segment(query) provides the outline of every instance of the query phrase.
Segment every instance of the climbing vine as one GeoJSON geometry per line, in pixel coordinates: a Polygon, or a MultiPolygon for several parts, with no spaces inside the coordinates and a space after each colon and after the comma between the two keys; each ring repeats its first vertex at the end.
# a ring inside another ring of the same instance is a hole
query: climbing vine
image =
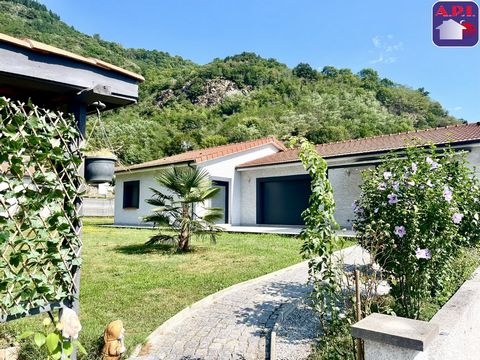
{"type": "Polygon", "coordinates": [[[309,273],[313,286],[312,298],[315,306],[319,313],[322,327],[322,335],[320,339],[321,354],[323,359],[348,359],[353,353],[350,344],[344,344],[351,339],[349,332],[349,326],[352,316],[346,312],[351,312],[351,306],[347,306],[349,302],[349,297],[342,289],[342,274],[333,255],[336,248],[339,244],[340,240],[335,231],[339,227],[334,218],[335,204],[332,187],[327,177],[327,163],[317,152],[313,144],[304,139],[294,139],[290,142],[299,147],[299,157],[304,167],[311,177],[311,189],[312,193],[309,200],[309,207],[302,214],[305,226],[300,235],[303,242],[301,250],[303,256],[310,259],[309,264],[309,273]]]}
{"type": "Polygon", "coordinates": [[[35,308],[65,301],[71,301],[75,290],[74,275],[80,265],[79,253],[81,246],[79,231],[80,220],[77,206],[80,201],[81,179],[78,174],[81,158],[79,147],[79,133],[72,117],[65,117],[60,113],[42,109],[30,103],[25,104],[0,97],[0,320],[5,320],[9,316],[20,316],[35,308]]]}

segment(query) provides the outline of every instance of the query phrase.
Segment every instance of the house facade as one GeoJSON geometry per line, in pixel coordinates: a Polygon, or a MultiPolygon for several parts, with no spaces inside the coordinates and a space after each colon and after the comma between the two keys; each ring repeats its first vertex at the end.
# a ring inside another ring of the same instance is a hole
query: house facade
{"type": "MultiPolygon", "coordinates": [[[[153,208],[144,201],[152,196],[151,187],[158,188],[155,178],[161,171],[172,166],[196,166],[204,169],[209,173],[212,180],[221,190],[208,206],[224,208],[223,223],[237,226],[268,225],[287,225],[302,226],[301,212],[307,207],[310,194],[309,177],[298,158],[298,151],[294,149],[286,149],[282,143],[273,137],[188,152],[181,154],[124,168],[118,168],[116,172],[115,209],[115,224],[142,225],[142,217],[150,214],[153,208]]],[[[362,182],[362,171],[379,163],[383,155],[391,150],[401,151],[410,143],[420,145],[432,143],[440,147],[448,144],[457,150],[467,152],[467,158],[472,166],[480,166],[480,125],[474,124],[452,126],[317,145],[316,149],[320,155],[326,159],[328,166],[328,177],[333,187],[336,204],[336,219],[342,228],[351,228],[354,217],[352,204],[360,195],[360,186],[362,182]]]]}
{"type": "Polygon", "coordinates": [[[210,175],[211,179],[221,190],[216,198],[212,200],[214,204],[207,204],[216,207],[224,208],[224,224],[240,224],[241,207],[238,201],[240,197],[240,173],[235,170],[241,164],[286,150],[285,146],[275,138],[272,137],[193,151],[124,168],[116,168],[115,207],[115,224],[142,225],[141,217],[151,214],[152,206],[144,202],[153,195],[151,188],[160,188],[155,178],[163,170],[172,166],[196,166],[206,170],[210,175]]]}

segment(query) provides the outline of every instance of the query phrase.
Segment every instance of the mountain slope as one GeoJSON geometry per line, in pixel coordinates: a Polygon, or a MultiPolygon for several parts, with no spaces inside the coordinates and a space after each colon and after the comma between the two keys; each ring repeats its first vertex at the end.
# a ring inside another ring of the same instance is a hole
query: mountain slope
{"type": "MultiPolygon", "coordinates": [[[[66,24],[44,6],[32,0],[0,0],[0,31],[13,36],[30,38],[87,56],[96,57],[142,74],[147,79],[141,86],[139,104],[104,114],[103,121],[110,141],[121,160],[128,164],[141,162],[195,148],[212,146],[271,135],[281,138],[291,135],[302,135],[317,143],[451,124],[459,121],[448,114],[439,103],[432,100],[424,89],[414,90],[379,77],[373,69],[366,69],[355,75],[348,69],[337,69],[327,65],[320,73],[306,64],[299,64],[293,70],[273,59],[264,59],[250,52],[215,60],[203,66],[165,52],[125,48],[118,44],[102,40],[99,35],[89,36],[81,33],[66,24]]],[[[88,140],[92,146],[106,146],[105,140],[95,134],[88,140]]]]}

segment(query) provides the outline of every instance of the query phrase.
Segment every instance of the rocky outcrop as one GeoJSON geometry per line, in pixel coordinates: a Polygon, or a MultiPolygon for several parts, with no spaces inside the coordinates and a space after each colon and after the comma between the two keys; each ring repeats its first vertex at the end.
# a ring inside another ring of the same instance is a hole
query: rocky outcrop
{"type": "MultiPolygon", "coordinates": [[[[202,106],[214,106],[222,103],[228,97],[234,95],[246,95],[250,92],[251,88],[246,88],[240,89],[235,82],[225,79],[218,78],[212,79],[206,81],[201,95],[192,100],[193,103],[202,106]]],[[[171,89],[162,90],[156,98],[156,105],[163,108],[169,101],[177,96],[181,93],[188,93],[191,83],[187,83],[177,92],[171,89]]]]}
{"type": "Polygon", "coordinates": [[[175,94],[173,90],[171,89],[165,89],[167,90],[162,90],[158,96],[157,95],[156,102],[157,106],[162,107],[171,99],[175,97],[175,94]]]}
{"type": "Polygon", "coordinates": [[[247,95],[249,91],[248,89],[239,89],[237,85],[232,81],[224,79],[212,79],[207,81],[204,87],[204,94],[200,96],[196,99],[195,103],[204,106],[213,106],[222,103],[226,97],[234,95],[247,95]]]}

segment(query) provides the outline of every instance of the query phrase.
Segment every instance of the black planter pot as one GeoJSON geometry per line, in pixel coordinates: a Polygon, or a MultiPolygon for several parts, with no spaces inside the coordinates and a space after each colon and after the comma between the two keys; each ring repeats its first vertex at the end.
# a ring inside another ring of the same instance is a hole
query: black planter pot
{"type": "Polygon", "coordinates": [[[87,156],[85,160],[85,179],[88,184],[97,184],[101,183],[112,182],[113,178],[116,159],[114,157],[102,156],[87,156]]]}

